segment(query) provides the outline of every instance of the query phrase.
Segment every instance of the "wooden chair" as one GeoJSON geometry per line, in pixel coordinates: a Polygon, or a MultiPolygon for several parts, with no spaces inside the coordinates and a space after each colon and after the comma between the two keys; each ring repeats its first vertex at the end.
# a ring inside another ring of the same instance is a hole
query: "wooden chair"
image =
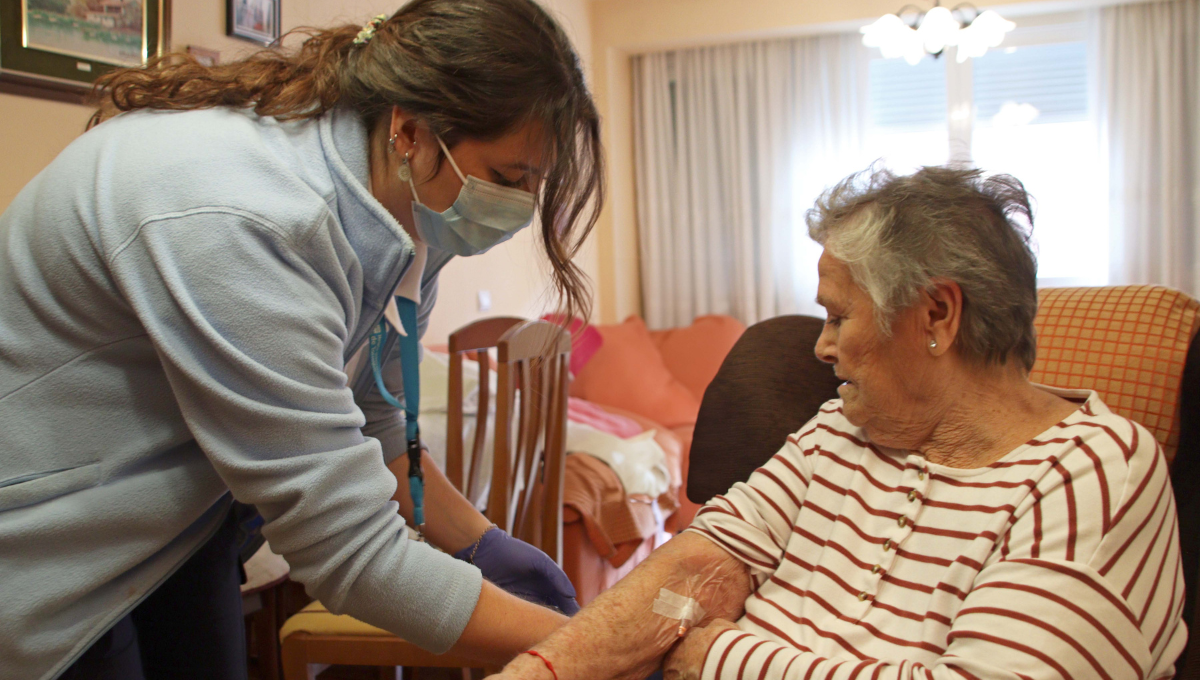
{"type": "MultiPolygon", "coordinates": [[[[503,529],[534,544],[561,564],[562,499],[567,413],[567,370],[570,344],[569,335],[553,323],[494,317],[476,322],[456,331],[450,338],[451,361],[447,447],[447,477],[465,493],[481,469],[489,414],[489,348],[496,347],[499,360],[492,481],[486,516],[503,529]],[[463,358],[469,355],[481,364],[476,429],[468,471],[463,456],[463,358]]],[[[395,677],[395,667],[482,668],[478,662],[451,655],[434,655],[390,633],[347,616],[332,615],[317,601],[286,622],[281,633],[284,680],[303,680],[315,677],[310,664],[380,665],[382,677],[395,677]]]]}
{"type": "Polygon", "coordinates": [[[478,506],[483,499],[470,497],[482,469],[490,412],[490,360],[487,350],[496,347],[498,380],[495,409],[492,479],[488,492],[485,515],[501,529],[542,549],[561,565],[562,494],[566,440],[567,394],[570,336],[556,324],[505,317],[479,321],[455,332],[450,339],[450,366],[446,463],[448,479],[470,500],[478,506]],[[471,358],[478,362],[479,384],[474,435],[469,463],[464,456],[463,428],[464,414],[463,358],[471,358]]]}
{"type": "MultiPolygon", "coordinates": [[[[492,480],[486,516],[503,530],[538,547],[561,566],[562,562],[562,504],[568,399],[570,335],[560,327],[546,321],[529,321],[509,329],[498,342],[498,380],[492,480]]],[[[482,409],[476,419],[481,423],[484,416],[482,409]]]]}
{"type": "Polygon", "coordinates": [[[492,364],[488,351],[497,347],[501,337],[511,328],[522,323],[524,319],[513,317],[497,317],[478,321],[458,329],[449,338],[450,367],[449,372],[447,427],[446,473],[448,480],[476,506],[480,508],[482,499],[472,497],[472,490],[477,484],[485,453],[487,427],[486,420],[491,404],[490,379],[492,364]],[[478,379],[477,414],[483,414],[483,419],[478,419],[472,443],[469,462],[464,457],[464,402],[463,359],[473,359],[478,364],[478,379]]]}
{"type": "MultiPolygon", "coordinates": [[[[1200,334],[1200,304],[1183,293],[1158,286],[1117,286],[1113,287],[1044,289],[1039,292],[1039,310],[1036,320],[1038,358],[1030,379],[1057,387],[1094,389],[1112,410],[1145,426],[1158,440],[1169,463],[1177,503],[1185,588],[1184,619],[1191,631],[1197,630],[1198,577],[1200,573],[1200,334]]],[[[813,416],[822,402],[836,397],[838,381],[830,367],[815,358],[813,349],[824,322],[812,317],[784,315],[749,327],[730,353],[704,395],[690,453],[689,498],[700,504],[745,478],[778,451],[786,439],[813,416]]],[[[1200,679],[1200,644],[1191,640],[1175,666],[1178,679],[1200,679]]]]}

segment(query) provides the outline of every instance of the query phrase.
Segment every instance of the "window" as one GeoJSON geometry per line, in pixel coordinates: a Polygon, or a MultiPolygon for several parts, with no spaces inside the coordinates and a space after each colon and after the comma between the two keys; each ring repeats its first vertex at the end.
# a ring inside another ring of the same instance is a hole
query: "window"
{"type": "Polygon", "coordinates": [[[901,59],[885,59],[872,59],[869,74],[869,125],[866,144],[870,155],[881,160],[895,171],[910,172],[923,165],[942,165],[950,159],[947,111],[947,71],[942,61],[927,58],[914,66],[901,59]]]}
{"type": "Polygon", "coordinates": [[[914,67],[901,60],[873,59],[870,66],[868,152],[897,171],[910,171],[920,165],[966,162],[992,173],[1009,173],[1022,181],[1035,200],[1034,237],[1039,266],[1039,285],[1104,285],[1108,273],[1107,175],[1100,149],[1100,135],[1089,96],[1089,82],[1093,70],[1082,21],[1042,20],[1038,25],[1025,24],[1009,34],[1002,47],[959,65],[951,48],[939,59],[928,57],[914,67]]]}

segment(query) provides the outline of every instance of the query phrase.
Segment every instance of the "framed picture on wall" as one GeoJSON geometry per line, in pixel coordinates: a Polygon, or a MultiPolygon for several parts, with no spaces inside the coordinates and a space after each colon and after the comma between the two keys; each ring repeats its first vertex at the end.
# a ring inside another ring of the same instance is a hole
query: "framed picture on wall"
{"type": "Polygon", "coordinates": [[[280,38],[280,10],[281,0],[227,0],[227,35],[240,38],[268,46],[280,38]]]}
{"type": "Polygon", "coordinates": [[[98,77],[114,68],[141,65],[167,49],[169,18],[169,0],[0,0],[0,91],[68,101],[81,101],[98,77]]]}

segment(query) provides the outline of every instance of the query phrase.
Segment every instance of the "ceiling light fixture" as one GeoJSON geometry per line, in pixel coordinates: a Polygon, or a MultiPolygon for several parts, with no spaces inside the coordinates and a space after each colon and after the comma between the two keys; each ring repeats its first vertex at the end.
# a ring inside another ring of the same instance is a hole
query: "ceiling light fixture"
{"type": "Polygon", "coordinates": [[[969,58],[982,56],[988,49],[999,46],[1007,32],[1015,28],[1015,24],[1003,18],[993,10],[980,11],[968,2],[958,5],[951,9],[941,6],[939,0],[935,0],[933,8],[923,12],[915,5],[907,5],[895,13],[885,15],[870,25],[861,29],[864,44],[869,47],[878,47],[885,58],[903,57],[910,64],[916,65],[927,53],[937,57],[949,46],[957,46],[957,61],[961,63],[969,58]]]}

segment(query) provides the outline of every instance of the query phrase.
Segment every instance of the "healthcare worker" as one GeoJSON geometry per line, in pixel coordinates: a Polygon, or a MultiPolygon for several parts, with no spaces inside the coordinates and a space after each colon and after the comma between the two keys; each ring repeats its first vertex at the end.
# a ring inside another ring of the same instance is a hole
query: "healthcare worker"
{"type": "Polygon", "coordinates": [[[98,121],[24,188],[0,218],[0,678],[239,678],[246,674],[232,499],[258,507],[270,546],[289,561],[292,576],[335,613],[350,614],[435,652],[453,651],[500,665],[562,624],[565,612],[575,609],[570,582],[545,554],[494,529],[412,445],[404,408],[404,354],[415,349],[435,300],[439,271],[450,258],[485,252],[533,221],[567,310],[586,307],[581,275],[570,259],[593,224],[602,193],[598,117],[571,45],[559,25],[532,0],[415,0],[395,13],[361,25],[313,31],[297,52],[265,50],[236,63],[207,67],[177,56],[107,76],[98,121]],[[419,508],[425,543],[409,539],[419,508]],[[408,480],[423,470],[423,496],[408,480]]]}

